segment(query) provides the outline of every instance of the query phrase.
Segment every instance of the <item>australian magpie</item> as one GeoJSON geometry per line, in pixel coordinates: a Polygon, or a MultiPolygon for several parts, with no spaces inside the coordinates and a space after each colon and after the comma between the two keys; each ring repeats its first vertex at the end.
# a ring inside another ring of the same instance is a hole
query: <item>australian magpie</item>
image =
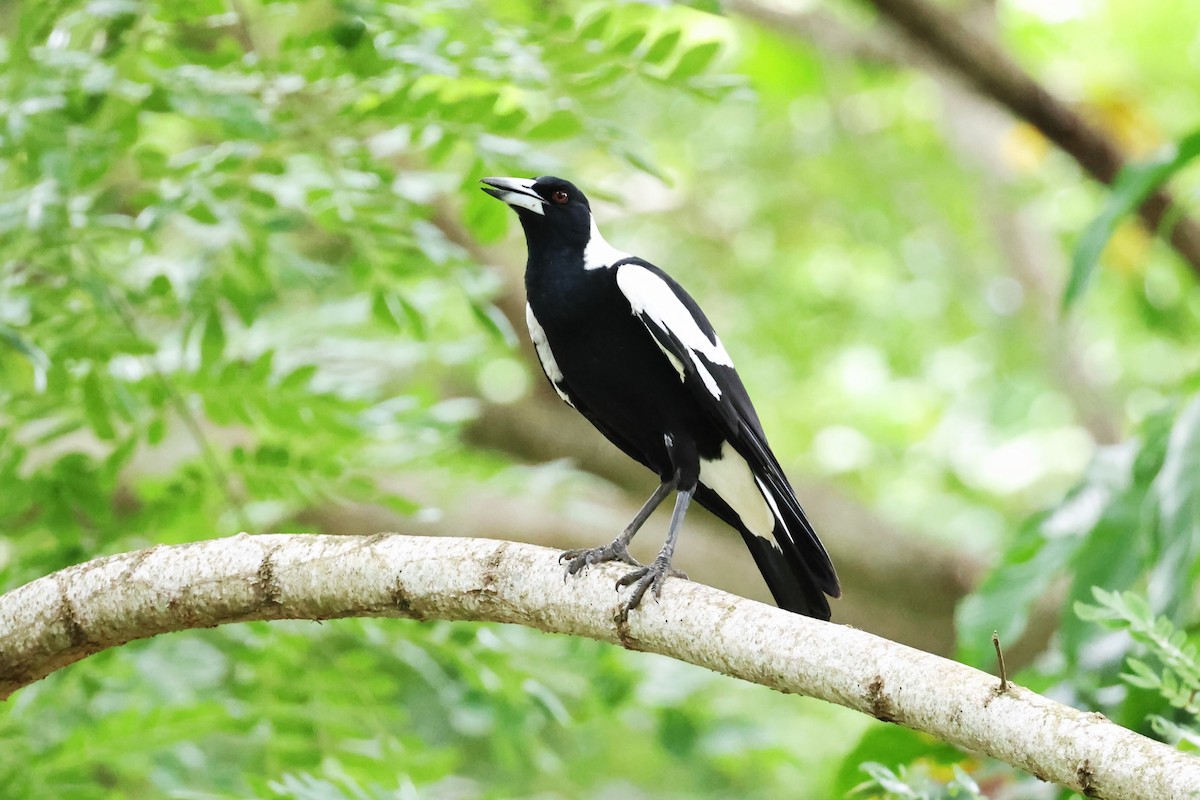
{"type": "Polygon", "coordinates": [[[535,179],[496,177],[483,179],[483,191],[514,208],[525,232],[528,252],[525,280],[527,294],[526,321],[540,364],[555,391],[623,452],[658,474],[661,484],[622,533],[608,546],[564,552],[568,575],[600,562],[621,561],[636,568],[618,581],[618,587],[633,586],[625,611],[637,608],[648,589],[658,598],[666,576],[676,574],[670,563],[684,516],[692,497],[742,534],[779,607],[825,620],[831,616],[827,595],[839,597],[840,589],[835,570],[767,442],[755,410],[727,352],[704,313],[679,284],[655,265],[614,248],[600,234],[586,196],[570,182],[546,175],[535,179]],[[648,517],[672,491],[677,494],[665,544],[652,564],[642,565],[629,554],[627,545],[648,517]]]}

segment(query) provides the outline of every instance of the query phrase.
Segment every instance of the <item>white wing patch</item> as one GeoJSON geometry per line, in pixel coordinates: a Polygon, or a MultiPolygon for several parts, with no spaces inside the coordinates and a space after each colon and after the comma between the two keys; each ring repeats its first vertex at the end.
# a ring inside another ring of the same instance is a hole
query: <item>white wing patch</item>
{"type": "Polygon", "coordinates": [[[608,243],[599,232],[594,216],[591,216],[589,241],[584,250],[584,268],[589,270],[607,268],[620,261],[632,257],[627,253],[619,250],[608,243]]]}
{"type": "MultiPolygon", "coordinates": [[[[718,337],[714,334],[715,341],[709,339],[690,312],[661,277],[641,265],[629,263],[618,267],[616,278],[618,285],[629,301],[634,313],[648,317],[678,340],[687,350],[699,376],[710,393],[719,400],[722,393],[709,369],[697,356],[702,355],[711,363],[732,367],[732,360],[718,337]]],[[[671,359],[678,369],[678,359],[671,359]]]]}
{"type": "Polygon", "coordinates": [[[720,399],[722,392],[708,368],[697,358],[694,351],[690,351],[693,361],[698,373],[708,390],[715,398],[720,399]]]}
{"type": "Polygon", "coordinates": [[[765,499],[773,514],[785,531],[789,530],[779,509],[776,501],[771,491],[764,484],[756,475],[755,481],[762,495],[765,499]]]}
{"type": "Polygon", "coordinates": [[[575,406],[559,385],[563,382],[563,374],[556,361],[550,347],[544,330],[536,318],[531,307],[527,302],[526,311],[526,320],[532,342],[544,372],[550,380],[556,392],[564,402],[573,407],[575,406]]]}
{"type": "Polygon", "coordinates": [[[763,493],[747,461],[726,442],[722,446],[720,457],[714,460],[701,460],[700,481],[719,495],[737,514],[748,530],[772,543],[776,517],[772,508],[774,502],[768,493],[763,493]]]}

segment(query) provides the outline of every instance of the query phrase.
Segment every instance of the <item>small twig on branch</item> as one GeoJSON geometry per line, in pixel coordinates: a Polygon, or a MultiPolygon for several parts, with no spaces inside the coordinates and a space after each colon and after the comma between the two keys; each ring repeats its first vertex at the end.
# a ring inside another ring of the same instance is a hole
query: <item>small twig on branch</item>
{"type": "Polygon", "coordinates": [[[635,650],[659,653],[783,691],[820,698],[931,734],[947,742],[984,753],[1090,796],[1126,800],[1173,800],[1193,795],[1200,784],[1200,761],[1123,728],[1098,715],[1081,712],[1014,685],[997,695],[994,676],[851,628],[812,620],[677,578],[667,583],[660,603],[648,603],[622,623],[613,582],[621,571],[605,564],[564,584],[555,550],[501,541],[397,536],[241,535],[225,539],[158,547],[99,559],[60,571],[0,596],[0,698],[92,653],[159,633],[249,620],[322,619],[361,616],[506,622],[614,643],[635,650]]]}
{"type": "Polygon", "coordinates": [[[1008,689],[1008,685],[1005,664],[999,637],[998,632],[994,631],[992,635],[992,642],[994,646],[996,654],[1000,681],[999,688],[999,692],[1004,694],[1008,689]]]}

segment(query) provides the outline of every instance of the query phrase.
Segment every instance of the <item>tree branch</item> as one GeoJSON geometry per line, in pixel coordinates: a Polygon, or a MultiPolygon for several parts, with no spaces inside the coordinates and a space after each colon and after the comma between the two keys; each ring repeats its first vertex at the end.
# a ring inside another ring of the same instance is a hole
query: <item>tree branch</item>
{"type": "Polygon", "coordinates": [[[1100,715],[1077,711],[1014,685],[1000,695],[993,676],[853,629],[808,619],[687,581],[669,580],[661,603],[650,602],[622,622],[612,584],[619,571],[610,565],[564,583],[556,551],[517,543],[467,539],[378,536],[239,535],[231,538],[152,548],[98,559],[44,577],[0,597],[0,698],[62,667],[107,648],[165,632],[252,620],[315,619],[361,616],[507,622],[619,644],[630,649],[659,653],[786,692],[810,695],[933,734],[949,743],[980,751],[1092,797],[1153,800],[1194,796],[1200,784],[1200,761],[1120,727],[1100,715]]]}

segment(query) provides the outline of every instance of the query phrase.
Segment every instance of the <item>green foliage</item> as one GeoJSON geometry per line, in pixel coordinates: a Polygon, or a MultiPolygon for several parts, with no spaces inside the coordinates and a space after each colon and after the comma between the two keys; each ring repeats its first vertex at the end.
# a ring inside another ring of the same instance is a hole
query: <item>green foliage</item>
{"type": "Polygon", "coordinates": [[[483,16],[484,8],[467,2],[253,4],[226,14],[220,5],[93,1],[5,11],[10,37],[0,56],[0,237],[0,346],[20,357],[0,359],[0,401],[7,416],[0,479],[30,489],[0,500],[0,517],[23,556],[0,563],[0,584],[7,586],[107,548],[117,529],[109,499],[127,490],[120,527],[163,542],[208,531],[271,530],[316,500],[382,500],[406,509],[412,503],[380,492],[372,475],[455,450],[455,425],[442,422],[437,386],[463,364],[482,364],[516,343],[513,330],[490,302],[497,286],[440,222],[430,198],[441,192],[471,192],[463,220],[472,236],[495,240],[509,221],[504,209],[471,188],[480,174],[535,171],[543,141],[583,137],[638,166],[647,164],[629,130],[597,115],[596,108],[640,80],[713,97],[729,88],[707,72],[720,44],[683,37],[678,25],[694,12],[620,8],[545,20],[513,6],[514,18],[455,32],[437,27],[452,14],[483,16]],[[170,445],[172,469],[128,471],[170,445]],[[191,457],[177,458],[179,438],[190,441],[191,457]]]}
{"type": "Polygon", "coordinates": [[[862,765],[862,770],[868,774],[869,780],[855,788],[851,797],[874,798],[881,800],[948,800],[960,798],[985,798],[975,780],[957,765],[952,766],[953,778],[947,782],[943,783],[921,774],[920,770],[902,769],[896,772],[879,763],[867,762],[862,765]]]}
{"type": "MultiPolygon", "coordinates": [[[[1095,586],[1117,591],[1148,584],[1155,609],[1178,621],[1196,616],[1195,599],[1190,589],[1200,571],[1200,498],[1197,494],[1196,461],[1200,456],[1200,396],[1193,397],[1177,411],[1172,407],[1147,418],[1136,438],[1097,452],[1082,481],[1056,509],[1029,522],[981,586],[960,605],[958,620],[962,657],[981,668],[991,664],[990,631],[999,630],[1002,641],[1015,642],[1024,630],[1035,604],[1053,584],[1069,576],[1065,608],[1090,598],[1095,586]]],[[[1068,664],[1077,666],[1096,635],[1094,627],[1074,615],[1065,615],[1059,630],[1068,664]]]]}
{"type": "Polygon", "coordinates": [[[1096,587],[1093,592],[1098,605],[1079,603],[1075,605],[1075,613],[1085,621],[1101,623],[1110,629],[1128,632],[1141,651],[1153,658],[1155,662],[1149,662],[1143,657],[1128,656],[1125,663],[1128,670],[1120,677],[1131,686],[1155,692],[1172,708],[1182,712],[1171,719],[1155,713],[1149,717],[1158,735],[1196,748],[1200,741],[1200,649],[1195,637],[1177,627],[1168,617],[1155,615],[1145,599],[1134,593],[1109,592],[1096,587]]]}
{"type": "MultiPolygon", "coordinates": [[[[660,261],[701,299],[735,357],[786,468],[828,478],[897,525],[998,565],[959,614],[964,657],[991,666],[990,631],[1015,640],[1040,597],[1065,583],[1066,603],[1090,599],[1093,585],[1146,592],[1151,609],[1191,636],[1195,626],[1197,406],[1194,381],[1200,302],[1169,253],[1123,249],[1119,230],[1068,333],[1057,326],[1059,259],[1072,245],[1097,254],[1131,199],[1170,166],[1134,167],[1094,230],[1079,236],[1100,196],[1055,159],[982,171],[948,127],[952,99],[920,74],[825,51],[779,31],[713,15],[717,4],[541,3],[534,0],[67,1],[0,5],[0,485],[0,588],[103,553],[249,530],[315,530],[306,512],[358,500],[428,517],[439,512],[405,491],[435,476],[493,486],[536,507],[580,514],[566,481],[539,495],[530,486],[564,468],[509,470],[509,455],[481,451],[462,436],[497,374],[517,371],[514,324],[498,308],[521,308],[512,214],[475,189],[481,175],[561,173],[588,187],[610,240],[660,261]],[[1102,419],[1137,435],[1093,454],[1102,419]],[[1013,220],[1033,220],[1032,235],[1013,235],[1013,220]],[[1030,256],[1011,243],[1047,240],[1030,256]]],[[[972,787],[1017,783],[1013,774],[903,730],[608,647],[493,626],[348,622],[238,627],[166,637],[90,658],[20,693],[0,710],[0,784],[9,797],[777,796],[842,797],[868,774],[866,796],[972,796],[972,787]]],[[[1027,63],[1096,97],[1135,97],[1131,114],[1176,132],[1194,129],[1195,74],[1181,69],[1196,11],[1121,0],[1049,24],[1026,3],[1004,7],[1000,35],[1027,63]],[[1108,42],[1142,30],[1114,65],[1108,42]]],[[[1108,640],[1090,623],[1066,614],[1055,654],[1024,680],[1159,732],[1187,739],[1190,726],[1160,693],[1181,697],[1184,672],[1145,660],[1160,684],[1119,685],[1131,640],[1108,640]]],[[[829,12],[856,34],[872,35],[865,16],[834,4],[829,12]]],[[[993,130],[1007,153],[1020,131],[993,130]]],[[[1191,173],[1172,175],[1186,198],[1191,173]]]]}
{"type": "MultiPolygon", "coordinates": [[[[214,797],[321,797],[394,796],[397,791],[462,791],[481,797],[579,796],[598,787],[646,785],[666,797],[721,796],[772,797],[813,780],[760,719],[777,703],[772,693],[758,686],[730,686],[699,670],[660,660],[639,659],[600,643],[551,637],[516,627],[361,621],[235,626],[200,637],[180,634],[111,651],[26,690],[0,720],[0,777],[11,797],[55,796],[69,789],[72,797],[138,797],[202,791],[214,797]]],[[[824,710],[800,730],[808,737],[840,718],[824,710]]]]}
{"type": "MultiPolygon", "coordinates": [[[[1069,308],[1085,291],[1102,252],[1119,224],[1133,213],[1147,197],[1178,173],[1200,154],[1200,131],[1194,131],[1160,155],[1147,161],[1126,165],[1113,181],[1112,192],[1100,214],[1088,225],[1081,235],[1072,258],[1071,272],[1063,296],[1063,308],[1069,308]]],[[[1171,222],[1164,224],[1163,234],[1169,237],[1171,222]]]]}

